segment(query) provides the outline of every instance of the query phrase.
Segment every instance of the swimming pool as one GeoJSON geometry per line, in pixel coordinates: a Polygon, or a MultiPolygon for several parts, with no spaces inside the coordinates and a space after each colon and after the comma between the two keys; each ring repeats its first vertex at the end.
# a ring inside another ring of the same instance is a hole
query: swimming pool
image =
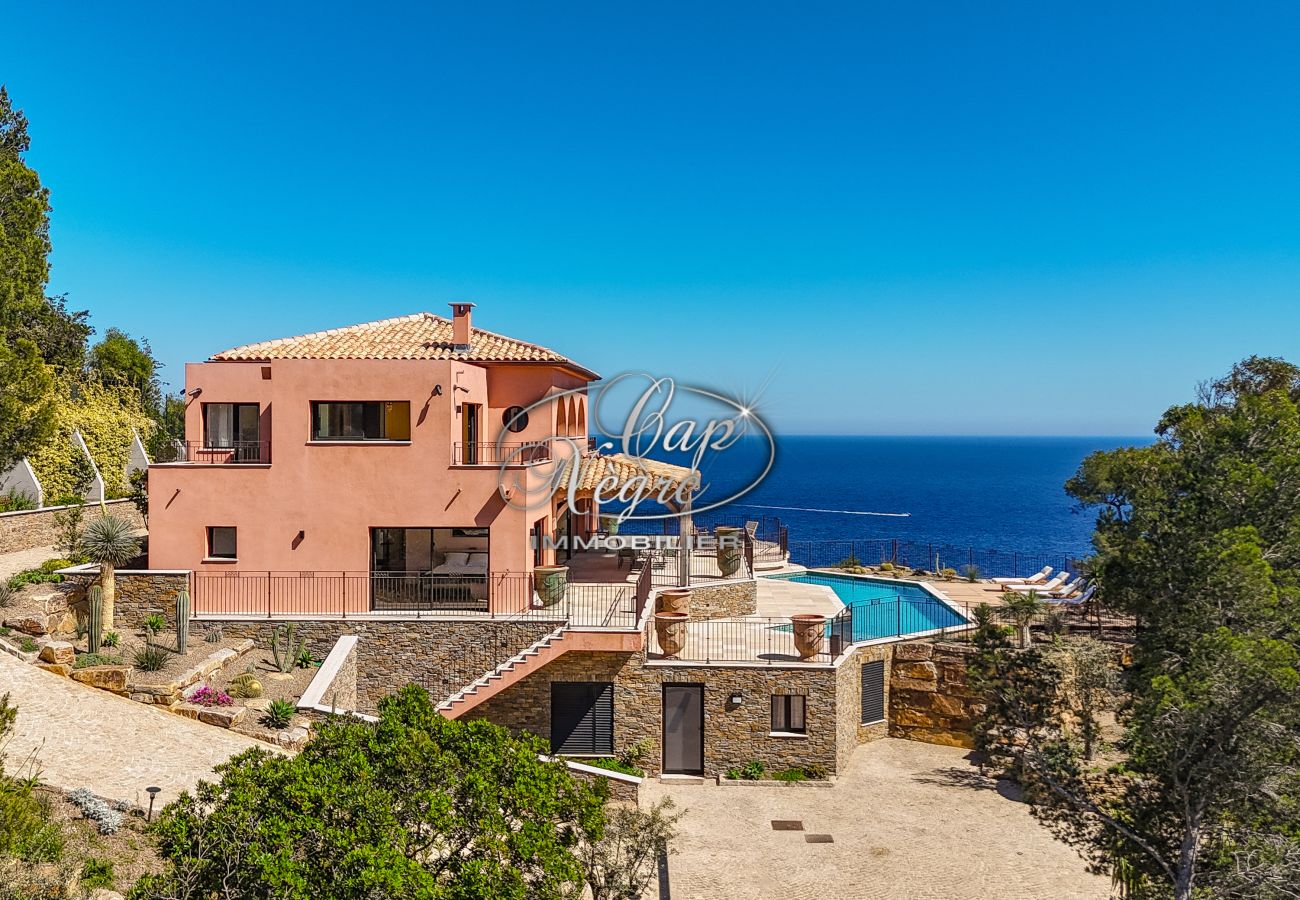
{"type": "Polygon", "coordinates": [[[828,623],[828,636],[835,629],[844,629],[849,642],[857,642],[919,633],[965,625],[966,621],[960,613],[916,583],[892,581],[815,572],[793,575],[768,576],[772,579],[829,586],[845,606],[845,611],[828,623]]]}

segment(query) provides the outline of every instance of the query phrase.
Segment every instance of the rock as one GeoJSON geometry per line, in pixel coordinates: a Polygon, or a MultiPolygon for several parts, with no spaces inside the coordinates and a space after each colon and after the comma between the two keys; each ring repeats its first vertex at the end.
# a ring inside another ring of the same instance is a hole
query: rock
{"type": "Polygon", "coordinates": [[[199,710],[202,708],[197,705],[184,702],[174,704],[170,707],[171,711],[179,715],[196,720],[199,720],[199,710]]]}
{"type": "Polygon", "coordinates": [[[276,740],[279,745],[287,749],[297,750],[301,750],[307,741],[310,733],[308,728],[303,727],[295,727],[286,731],[282,731],[277,734],[276,740]]]}
{"type": "Polygon", "coordinates": [[[88,895],[88,900],[124,900],[123,895],[114,891],[102,888],[97,888],[88,895]]]}
{"type": "Polygon", "coordinates": [[[246,708],[261,712],[269,710],[272,700],[269,698],[262,697],[260,698],[249,699],[245,701],[246,708]]]}
{"type": "Polygon", "coordinates": [[[926,661],[918,662],[899,662],[893,668],[893,674],[897,677],[910,679],[936,681],[938,676],[938,671],[934,663],[926,661]]]}
{"type": "Polygon", "coordinates": [[[131,668],[127,666],[106,665],[74,669],[70,675],[73,679],[93,687],[121,694],[127,694],[128,679],[131,668]]]}
{"type": "Polygon", "coordinates": [[[225,728],[230,728],[237,724],[243,719],[247,712],[246,708],[234,706],[224,707],[200,707],[198,717],[200,722],[225,728]]]}
{"type": "Polygon", "coordinates": [[[894,651],[894,659],[899,662],[906,661],[930,660],[933,654],[933,648],[931,644],[925,643],[908,643],[897,645],[894,651]]]}
{"type": "Polygon", "coordinates": [[[47,644],[40,650],[38,658],[41,662],[53,664],[64,665],[71,667],[75,661],[75,648],[71,643],[60,641],[55,641],[47,644]]]}
{"type": "Polygon", "coordinates": [[[37,662],[36,667],[63,677],[68,677],[73,670],[72,666],[63,664],[43,662],[37,662]]]}
{"type": "Polygon", "coordinates": [[[44,635],[48,633],[48,623],[45,616],[26,615],[15,619],[6,620],[4,624],[12,629],[32,635],[44,635]]]}

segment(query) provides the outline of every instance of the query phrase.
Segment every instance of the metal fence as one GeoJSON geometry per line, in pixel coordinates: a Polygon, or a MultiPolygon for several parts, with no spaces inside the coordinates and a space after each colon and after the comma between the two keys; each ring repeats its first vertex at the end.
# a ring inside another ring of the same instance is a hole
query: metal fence
{"type": "Polygon", "coordinates": [[[223,446],[211,446],[201,441],[178,441],[165,444],[156,454],[155,463],[186,463],[204,465],[268,464],[271,459],[271,441],[232,441],[223,446]]]}
{"type": "Polygon", "coordinates": [[[1083,559],[1074,554],[977,548],[973,546],[905,539],[880,538],[818,541],[789,541],[789,562],[811,568],[857,565],[870,566],[885,563],[933,572],[951,568],[964,575],[973,570],[978,577],[1021,577],[1030,575],[1049,565],[1055,570],[1077,572],[1082,568],[1083,559]]]}

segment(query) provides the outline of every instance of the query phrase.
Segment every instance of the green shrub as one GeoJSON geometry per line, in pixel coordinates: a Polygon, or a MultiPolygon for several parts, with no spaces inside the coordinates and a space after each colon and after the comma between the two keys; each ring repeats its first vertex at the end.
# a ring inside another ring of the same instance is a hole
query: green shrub
{"type": "Polygon", "coordinates": [[[7,635],[11,634],[12,630],[9,626],[0,626],[0,635],[7,635]]]}
{"type": "Polygon", "coordinates": [[[318,664],[308,649],[304,646],[298,653],[295,663],[298,668],[310,668],[318,664]]]}
{"type": "Polygon", "coordinates": [[[149,615],[143,620],[142,627],[148,635],[153,636],[166,629],[166,618],[161,614],[155,613],[149,615]]]}
{"type": "Polygon", "coordinates": [[[835,566],[839,568],[848,568],[860,566],[862,565],[861,561],[853,554],[839,561],[835,566]]]}
{"type": "Polygon", "coordinates": [[[25,653],[31,653],[39,650],[39,646],[31,637],[25,636],[21,639],[20,649],[25,653]]]}
{"type": "Polygon", "coordinates": [[[269,727],[278,729],[288,727],[297,708],[290,702],[280,699],[274,699],[270,704],[263,718],[263,723],[269,727]]]}
{"type": "Polygon", "coordinates": [[[104,646],[112,648],[117,647],[120,641],[120,635],[115,631],[110,631],[103,634],[101,641],[104,646]]]}
{"type": "Polygon", "coordinates": [[[15,591],[6,583],[0,583],[0,609],[7,608],[12,602],[15,591]]]}
{"type": "Polygon", "coordinates": [[[619,759],[608,757],[603,758],[579,760],[584,764],[637,777],[644,777],[644,771],[636,766],[624,763],[619,759]]]}
{"type": "Polygon", "coordinates": [[[807,779],[805,771],[801,768],[790,768],[774,773],[772,777],[777,781],[790,782],[801,782],[807,779]]]}
{"type": "Polygon", "coordinates": [[[6,512],[32,510],[37,508],[35,499],[16,488],[12,488],[0,496],[0,512],[6,512]]]}
{"type": "Polygon", "coordinates": [[[826,780],[829,776],[827,769],[822,765],[813,763],[803,766],[802,770],[805,776],[811,780],[826,780]]]}
{"type": "Polygon", "coordinates": [[[963,575],[968,582],[977,582],[980,577],[980,570],[978,566],[972,565],[963,566],[962,573],[963,575]]]}
{"type": "Polygon", "coordinates": [[[751,760],[742,767],[739,768],[733,767],[727,770],[725,774],[728,779],[735,780],[758,780],[762,779],[765,773],[765,765],[761,762],[757,760],[751,760]]]}
{"type": "Polygon", "coordinates": [[[73,565],[72,561],[62,558],[53,558],[47,560],[40,565],[40,570],[48,574],[52,574],[60,569],[67,568],[73,565]]]}
{"type": "Polygon", "coordinates": [[[956,578],[958,573],[954,568],[946,567],[939,571],[939,575],[946,580],[952,580],[956,578]]]}
{"type": "Polygon", "coordinates": [[[136,652],[133,658],[133,663],[136,668],[141,671],[151,672],[160,671],[167,667],[171,654],[164,648],[153,644],[149,644],[136,652]]]}
{"type": "Polygon", "coordinates": [[[115,656],[99,653],[81,653],[76,656],[74,664],[74,668],[80,669],[92,666],[107,665],[121,665],[123,661],[120,656],[115,656]]]}
{"type": "Polygon", "coordinates": [[[8,581],[8,586],[14,590],[20,589],[26,585],[36,583],[61,583],[65,579],[62,575],[46,572],[38,568],[22,571],[12,576],[8,581]]]}
{"type": "Polygon", "coordinates": [[[99,889],[112,889],[114,882],[113,863],[109,860],[94,858],[89,858],[83,863],[80,879],[81,886],[88,891],[99,889]]]}

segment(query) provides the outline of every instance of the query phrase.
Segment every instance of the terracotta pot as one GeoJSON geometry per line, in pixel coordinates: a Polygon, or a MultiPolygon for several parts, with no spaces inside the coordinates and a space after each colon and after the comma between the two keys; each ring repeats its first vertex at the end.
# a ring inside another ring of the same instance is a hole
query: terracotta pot
{"type": "Polygon", "coordinates": [[[826,616],[818,614],[801,614],[792,616],[794,644],[801,659],[806,660],[816,655],[822,651],[825,641],[825,626],[826,616]]]}
{"type": "Polygon", "coordinates": [[[555,566],[538,566],[533,569],[534,588],[541,606],[546,607],[554,606],[564,598],[567,586],[567,580],[568,566],[557,565],[555,566]]]}
{"type": "Polygon", "coordinates": [[[667,612],[655,614],[655,625],[659,646],[665,658],[674,658],[684,648],[686,640],[688,615],[685,613],[667,612]]]}
{"type": "Polygon", "coordinates": [[[723,577],[729,577],[740,569],[744,551],[740,538],[742,529],[729,526],[718,526],[715,530],[715,534],[718,540],[717,557],[718,566],[723,577]]]}
{"type": "Polygon", "coordinates": [[[656,595],[654,613],[689,613],[689,603],[692,591],[688,589],[666,589],[661,591],[656,595]]]}

